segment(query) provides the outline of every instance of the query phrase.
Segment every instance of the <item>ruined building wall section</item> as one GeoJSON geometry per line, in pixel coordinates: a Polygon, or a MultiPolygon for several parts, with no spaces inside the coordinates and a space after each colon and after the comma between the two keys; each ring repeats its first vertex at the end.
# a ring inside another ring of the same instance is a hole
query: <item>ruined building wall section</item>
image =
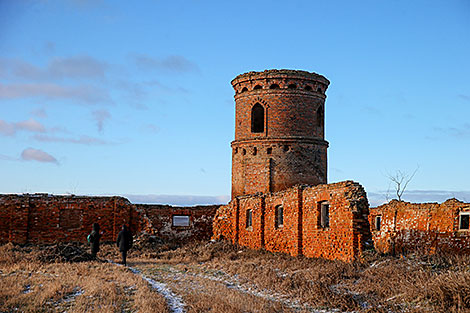
{"type": "Polygon", "coordinates": [[[467,220],[470,213],[470,204],[459,201],[455,199],[450,199],[441,204],[435,203],[415,203],[393,200],[386,204],[371,209],[369,220],[376,250],[383,253],[404,253],[412,251],[419,251],[425,253],[434,253],[439,251],[457,253],[470,253],[470,233],[467,220]],[[460,221],[463,215],[464,220],[460,221]]]}
{"type": "Polygon", "coordinates": [[[96,222],[100,224],[100,229],[104,232],[102,241],[114,241],[123,224],[129,225],[131,230],[135,235],[145,230],[157,235],[164,239],[171,239],[178,238],[188,240],[210,238],[212,231],[211,226],[213,217],[218,206],[182,207],[175,207],[160,205],[134,205],[124,198],[117,197],[60,196],[44,194],[27,194],[23,195],[0,195],[0,242],[31,243],[76,242],[86,242],[87,235],[91,232],[92,224],[96,222]],[[184,222],[187,216],[188,226],[173,226],[173,215],[181,216],[184,222]]]}
{"type": "Polygon", "coordinates": [[[170,240],[203,240],[210,239],[212,234],[212,221],[216,211],[220,207],[217,205],[199,206],[187,207],[175,207],[167,205],[158,205],[136,204],[137,209],[142,215],[146,217],[147,222],[143,228],[143,230],[158,237],[170,240]],[[182,223],[178,224],[174,223],[174,216],[182,218],[182,223]]]}
{"type": "Polygon", "coordinates": [[[302,255],[309,257],[319,257],[349,261],[359,258],[367,242],[371,237],[368,219],[369,207],[365,192],[362,186],[352,181],[346,181],[340,183],[311,186],[296,186],[280,192],[237,197],[226,206],[221,207],[216,214],[213,225],[214,239],[224,238],[234,243],[256,249],[264,248],[269,251],[287,253],[293,256],[302,255]],[[322,203],[328,206],[328,221],[327,225],[322,225],[321,212],[322,203]],[[251,225],[247,226],[248,221],[247,216],[251,210],[251,225]],[[279,219],[280,210],[282,210],[282,223],[279,219]]]}

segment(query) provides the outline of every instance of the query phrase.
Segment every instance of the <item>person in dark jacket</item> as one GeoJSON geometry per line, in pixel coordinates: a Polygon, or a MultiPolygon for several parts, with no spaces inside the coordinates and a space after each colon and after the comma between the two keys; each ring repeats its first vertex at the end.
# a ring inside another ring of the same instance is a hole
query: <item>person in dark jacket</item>
{"type": "Polygon", "coordinates": [[[92,231],[87,237],[89,242],[91,246],[91,253],[94,259],[95,257],[96,259],[97,254],[99,251],[100,240],[102,233],[100,233],[100,227],[98,223],[94,223],[92,227],[92,231]]]}
{"type": "Polygon", "coordinates": [[[118,235],[116,243],[119,248],[120,251],[122,256],[122,260],[121,264],[126,265],[126,262],[127,252],[132,246],[133,240],[131,232],[128,229],[126,225],[123,225],[121,230],[118,235]]]}

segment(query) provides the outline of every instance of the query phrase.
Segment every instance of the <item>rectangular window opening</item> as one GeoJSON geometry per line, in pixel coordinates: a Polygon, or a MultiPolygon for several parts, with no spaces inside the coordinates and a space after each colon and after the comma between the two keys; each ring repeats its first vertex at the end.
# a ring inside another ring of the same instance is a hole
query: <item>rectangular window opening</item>
{"type": "Polygon", "coordinates": [[[175,227],[189,227],[190,225],[190,216],[186,215],[174,215],[172,219],[172,226],[175,227]]]}
{"type": "Polygon", "coordinates": [[[278,228],[283,227],[283,206],[281,205],[277,205],[275,209],[275,228],[278,228]]]}
{"type": "Polygon", "coordinates": [[[459,230],[470,230],[470,212],[461,212],[459,218],[459,230]]]}
{"type": "Polygon", "coordinates": [[[250,209],[249,208],[246,212],[246,228],[252,227],[252,210],[250,209]]]}
{"type": "Polygon", "coordinates": [[[379,215],[380,216],[376,216],[375,219],[375,227],[376,231],[380,231],[381,227],[381,216],[379,215]]]}
{"type": "Polygon", "coordinates": [[[323,228],[328,228],[329,226],[329,206],[328,202],[321,202],[320,205],[320,226],[323,228]]]}

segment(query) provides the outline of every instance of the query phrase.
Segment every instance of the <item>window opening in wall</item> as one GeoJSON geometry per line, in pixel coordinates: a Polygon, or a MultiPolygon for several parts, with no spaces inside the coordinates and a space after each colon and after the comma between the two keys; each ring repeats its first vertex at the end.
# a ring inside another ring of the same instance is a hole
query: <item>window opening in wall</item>
{"type": "Polygon", "coordinates": [[[270,85],[269,89],[279,89],[279,85],[277,84],[274,84],[270,85]]]}
{"type": "Polygon", "coordinates": [[[249,208],[246,212],[246,228],[252,227],[252,210],[250,209],[249,208]]]}
{"type": "Polygon", "coordinates": [[[272,152],[272,147],[268,147],[270,148],[267,148],[267,154],[271,154],[272,152]]]}
{"type": "Polygon", "coordinates": [[[380,216],[376,216],[375,219],[375,227],[376,231],[380,231],[381,227],[381,216],[379,215],[380,216]]]}
{"type": "Polygon", "coordinates": [[[295,84],[289,84],[288,87],[290,89],[296,89],[297,87],[297,85],[295,84]]]}
{"type": "Polygon", "coordinates": [[[283,226],[283,206],[281,205],[279,205],[275,207],[275,228],[278,228],[283,226]]]}
{"type": "Polygon", "coordinates": [[[323,228],[328,228],[329,226],[329,204],[326,202],[321,202],[320,205],[320,226],[323,228]]]}
{"type": "Polygon", "coordinates": [[[248,91],[247,87],[244,87],[241,91],[241,93],[247,92],[248,91]]]}
{"type": "Polygon", "coordinates": [[[237,154],[238,152],[238,147],[234,148],[234,154],[237,154]]]}
{"type": "Polygon", "coordinates": [[[251,131],[254,133],[260,133],[264,132],[264,108],[258,103],[256,103],[253,107],[251,113],[251,131]]]}
{"type": "Polygon", "coordinates": [[[304,87],[304,90],[307,91],[312,91],[312,87],[308,85],[304,87]]]}
{"type": "Polygon", "coordinates": [[[316,115],[316,125],[317,127],[321,127],[323,124],[324,118],[323,109],[321,105],[317,110],[316,115]]]}
{"type": "Polygon", "coordinates": [[[257,155],[257,149],[255,146],[253,149],[253,155],[257,155]]]}
{"type": "Polygon", "coordinates": [[[243,149],[242,152],[243,155],[246,155],[246,149],[243,149]]]}
{"type": "Polygon", "coordinates": [[[459,216],[459,230],[470,230],[470,212],[461,212],[459,216]]]}
{"type": "Polygon", "coordinates": [[[319,86],[317,89],[317,92],[322,93],[322,90],[319,86]]]}
{"type": "Polygon", "coordinates": [[[290,147],[288,145],[284,145],[283,148],[284,151],[286,152],[290,150],[290,147]]]}
{"type": "Polygon", "coordinates": [[[190,226],[190,217],[187,215],[173,215],[172,222],[172,226],[175,227],[186,227],[190,226]]]}
{"type": "Polygon", "coordinates": [[[263,88],[259,85],[257,85],[252,89],[257,90],[261,89],[263,88]]]}

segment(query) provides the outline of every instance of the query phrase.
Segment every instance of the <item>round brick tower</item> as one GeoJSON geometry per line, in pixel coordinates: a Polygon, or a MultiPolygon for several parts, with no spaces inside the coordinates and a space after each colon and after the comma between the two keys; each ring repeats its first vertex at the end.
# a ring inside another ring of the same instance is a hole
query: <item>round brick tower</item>
{"type": "Polygon", "coordinates": [[[263,72],[249,72],[238,76],[231,82],[235,92],[236,113],[235,124],[235,140],[231,143],[232,149],[232,198],[242,195],[280,191],[297,184],[306,184],[315,185],[327,182],[327,152],[328,142],[324,140],[324,104],[326,97],[325,92],[329,84],[328,80],[321,75],[304,71],[290,70],[267,70],[263,72]]]}

